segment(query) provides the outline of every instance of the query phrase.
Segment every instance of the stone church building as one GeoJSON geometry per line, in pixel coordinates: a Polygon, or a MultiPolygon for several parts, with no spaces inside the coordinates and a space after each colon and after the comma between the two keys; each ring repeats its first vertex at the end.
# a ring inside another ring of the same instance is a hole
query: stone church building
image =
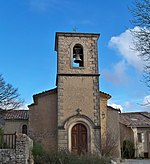
{"type": "MultiPolygon", "coordinates": [[[[75,152],[79,154],[89,152],[93,153],[96,152],[100,152],[101,148],[101,145],[103,138],[101,133],[106,133],[107,129],[105,121],[102,124],[101,121],[106,119],[107,101],[111,96],[99,90],[99,77],[100,75],[98,69],[98,45],[99,34],[91,33],[85,33],[57,32],[55,39],[55,50],[57,53],[57,71],[56,88],[37,94],[33,96],[34,103],[29,106],[29,114],[28,133],[30,137],[36,141],[41,143],[45,149],[45,150],[49,151],[53,149],[67,149],[70,151],[75,152]]],[[[115,126],[114,124],[115,128],[120,128],[115,126]]]]}

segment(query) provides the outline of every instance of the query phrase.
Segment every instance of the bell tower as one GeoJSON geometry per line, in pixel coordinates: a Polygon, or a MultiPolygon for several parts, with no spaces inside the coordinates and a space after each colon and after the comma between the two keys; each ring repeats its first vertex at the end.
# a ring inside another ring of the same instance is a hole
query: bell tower
{"type": "Polygon", "coordinates": [[[79,153],[91,152],[100,151],[100,120],[99,87],[98,57],[98,51],[97,42],[100,34],[86,33],[79,33],[61,32],[57,32],[55,40],[55,49],[57,52],[58,57],[57,64],[57,96],[58,128],[58,148],[65,148],[71,151],[79,153]]]}

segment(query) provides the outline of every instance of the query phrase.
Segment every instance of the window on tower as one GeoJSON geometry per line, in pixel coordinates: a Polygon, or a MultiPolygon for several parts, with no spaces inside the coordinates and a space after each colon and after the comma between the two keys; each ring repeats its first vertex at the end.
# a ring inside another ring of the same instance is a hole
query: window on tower
{"type": "Polygon", "coordinates": [[[23,125],[22,128],[22,132],[23,134],[27,134],[27,125],[23,125]]]}
{"type": "Polygon", "coordinates": [[[73,48],[73,55],[72,66],[74,67],[78,67],[76,68],[80,67],[84,67],[84,62],[83,49],[82,45],[78,44],[76,44],[73,48]]]}

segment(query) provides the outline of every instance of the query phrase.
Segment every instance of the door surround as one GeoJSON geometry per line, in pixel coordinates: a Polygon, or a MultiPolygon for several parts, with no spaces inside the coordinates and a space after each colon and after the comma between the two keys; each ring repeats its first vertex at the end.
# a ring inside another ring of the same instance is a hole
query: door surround
{"type": "Polygon", "coordinates": [[[82,124],[86,127],[87,131],[87,148],[88,152],[91,152],[92,150],[93,145],[92,143],[94,136],[93,129],[94,125],[92,121],[88,118],[87,120],[86,118],[81,116],[82,117],[73,117],[68,120],[67,121],[64,126],[64,127],[67,131],[68,141],[67,140],[68,144],[68,149],[71,153],[72,146],[71,148],[71,132],[73,127],[77,124],[82,124]]]}
{"type": "Polygon", "coordinates": [[[94,126],[95,128],[93,121],[91,119],[84,115],[74,115],[76,116],[72,116],[66,120],[63,127],[64,127],[64,129],[67,133],[66,140],[67,138],[67,145],[68,145],[67,147],[70,152],[71,152],[71,131],[74,125],[78,124],[82,124],[86,127],[87,131],[87,145],[88,153],[94,152],[95,150],[95,145],[94,141],[95,135],[94,136],[95,132],[94,126]]]}

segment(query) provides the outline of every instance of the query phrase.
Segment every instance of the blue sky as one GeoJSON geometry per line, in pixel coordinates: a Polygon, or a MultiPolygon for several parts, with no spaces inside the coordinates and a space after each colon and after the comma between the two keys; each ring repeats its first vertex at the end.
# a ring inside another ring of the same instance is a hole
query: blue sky
{"type": "Polygon", "coordinates": [[[137,52],[132,52],[130,48],[132,45],[132,38],[128,29],[137,28],[130,25],[131,14],[128,9],[132,2],[131,0],[117,0],[113,1],[109,0],[97,0],[93,1],[89,0],[22,0],[0,0],[0,56],[1,62],[0,67],[0,71],[7,82],[11,83],[15,87],[19,89],[19,92],[27,105],[32,104],[32,95],[55,87],[56,73],[56,62],[57,56],[54,48],[55,32],[72,32],[75,26],[78,32],[87,32],[100,33],[101,35],[98,43],[99,57],[100,87],[101,90],[112,95],[112,97],[108,104],[117,107],[121,107],[123,112],[136,111],[149,111],[149,107],[141,106],[142,103],[150,99],[148,90],[142,82],[142,61],[137,56],[137,52]]]}

